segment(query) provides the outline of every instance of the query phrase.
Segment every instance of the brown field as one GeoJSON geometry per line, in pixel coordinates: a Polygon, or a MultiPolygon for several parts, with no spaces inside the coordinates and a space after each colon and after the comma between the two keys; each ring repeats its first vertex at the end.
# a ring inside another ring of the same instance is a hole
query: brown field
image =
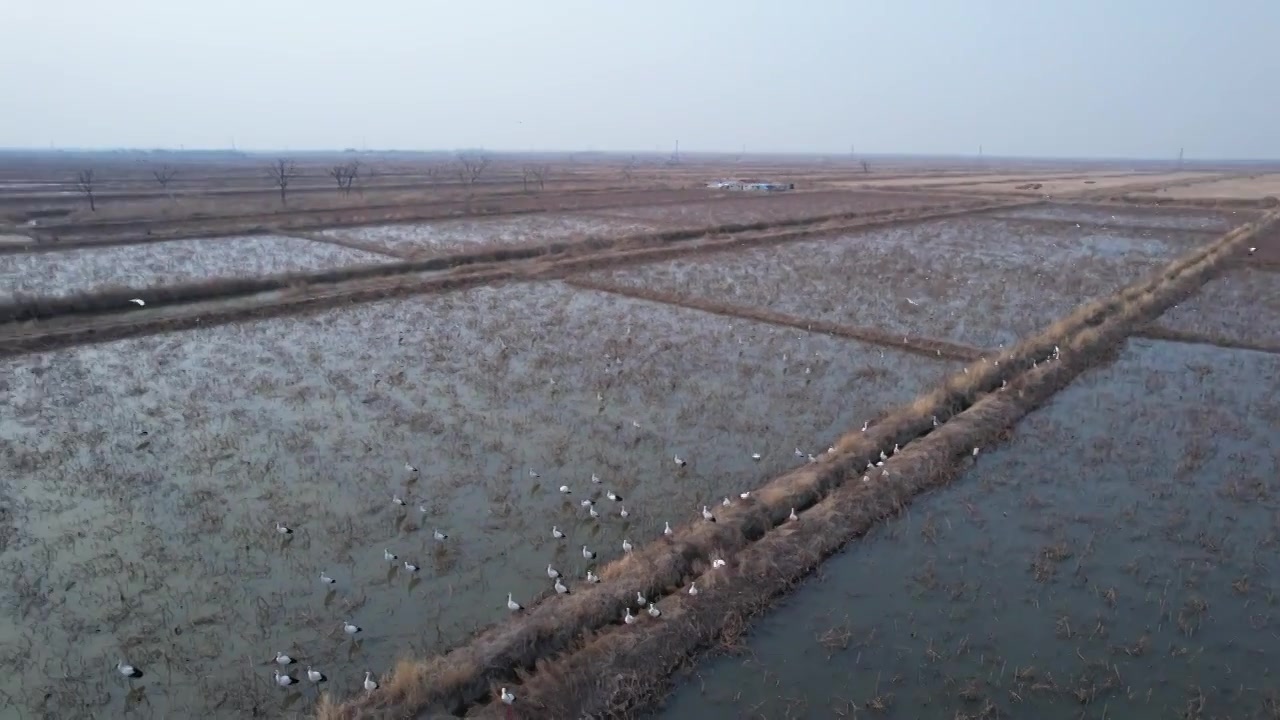
{"type": "Polygon", "coordinates": [[[1229,178],[1176,186],[1153,191],[1150,195],[1156,198],[1163,198],[1174,201],[1198,199],[1259,199],[1269,197],[1280,197],[1280,174],[1264,174],[1229,178]]]}
{"type": "Polygon", "coordinates": [[[496,155],[470,180],[454,154],[356,153],[300,157],[285,203],[264,178],[269,156],[24,153],[0,165],[0,234],[30,241],[0,243],[0,407],[0,569],[0,699],[19,716],[370,718],[429,717],[854,717],[1066,717],[1088,704],[1104,716],[1211,716],[1210,687],[1234,688],[1217,717],[1257,717],[1275,707],[1257,640],[1280,631],[1266,600],[1280,589],[1256,559],[1274,548],[1280,432],[1245,432],[1280,422],[1274,393],[1277,215],[1254,210],[1142,207],[1099,199],[1237,173],[1229,167],[983,161],[859,158],[539,156],[496,155]],[[1172,407],[1212,428],[1186,447],[1156,448],[1172,407]],[[795,183],[797,190],[770,194],[707,190],[704,183],[729,176],[795,183]],[[355,157],[364,173],[348,195],[325,172],[355,157]],[[69,182],[90,165],[99,179],[94,210],[69,182]],[[164,189],[151,176],[167,164],[178,172],[164,189]],[[122,659],[143,672],[132,679],[115,670],[122,659]],[[1258,388],[1251,403],[1230,387],[1258,388]]]}

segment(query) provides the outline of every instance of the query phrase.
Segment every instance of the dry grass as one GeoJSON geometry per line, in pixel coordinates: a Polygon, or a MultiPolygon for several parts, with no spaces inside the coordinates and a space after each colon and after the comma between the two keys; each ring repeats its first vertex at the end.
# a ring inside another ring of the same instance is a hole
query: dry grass
{"type": "MultiPolygon", "coordinates": [[[[428,685],[419,698],[423,705],[396,708],[399,713],[466,706],[487,696],[493,683],[512,677],[513,671],[537,666],[536,678],[522,689],[537,716],[576,717],[586,713],[612,715],[652,699],[666,676],[721,631],[726,617],[747,617],[761,609],[826,556],[882,518],[899,511],[915,494],[948,481],[973,448],[996,440],[1005,428],[1106,354],[1132,330],[1199,286],[1256,228],[1251,226],[1232,232],[1213,245],[1173,263],[1155,277],[1081,309],[1038,336],[1003,353],[998,363],[984,360],[862,432],[849,433],[822,462],[787,473],[754,492],[751,500],[717,512],[717,523],[699,522],[680,528],[673,538],[657,541],[601,571],[606,583],[526,609],[521,616],[485,631],[467,645],[406,671],[428,685]],[[637,588],[650,597],[665,595],[662,619],[629,628],[614,625],[637,588]],[[905,446],[873,484],[844,481],[862,475],[864,466],[897,443],[905,446]],[[705,579],[696,600],[671,590],[685,586],[690,578],[705,579]],[[479,674],[440,677],[438,667],[484,668],[479,674]],[[734,557],[727,571],[709,569],[712,557],[734,557]],[[583,647],[548,665],[538,659],[571,649],[578,642],[583,647]],[[806,509],[801,521],[781,526],[791,508],[806,509]],[[1052,355],[1054,346],[1066,346],[1061,361],[1038,363],[1052,355]],[[933,429],[932,415],[947,422],[933,429]],[[994,393],[1006,381],[1013,381],[1007,391],[994,393]],[[600,636],[582,640],[593,630],[600,636]]],[[[373,697],[350,702],[338,718],[369,717],[385,704],[373,697]]]]}
{"type": "MultiPolygon", "coordinates": [[[[888,475],[878,475],[872,483],[846,483],[802,515],[800,522],[785,524],[739,552],[726,569],[718,570],[719,582],[702,584],[696,600],[678,592],[662,600],[663,618],[631,627],[612,625],[578,649],[550,662],[539,663],[539,671],[517,691],[536,716],[571,717],[597,713],[613,716],[629,713],[659,697],[669,674],[720,633],[724,617],[739,617],[762,611],[801,576],[850,539],[864,533],[875,521],[898,512],[914,495],[948,481],[970,456],[968,449],[995,442],[1002,430],[1052,395],[1123,340],[1131,330],[1196,288],[1247,234],[1233,233],[1215,250],[1197,253],[1203,265],[1179,263],[1181,270],[1164,283],[1136,290],[1113,316],[1063,341],[1071,348],[1058,362],[1046,363],[1019,376],[1007,391],[988,395],[887,462],[888,475]],[[620,676],[631,679],[624,687],[611,681],[620,676]]],[[[1207,605],[1191,599],[1179,614],[1179,625],[1187,635],[1193,634],[1207,605]]],[[[1047,564],[1057,564],[1072,556],[1070,547],[1062,543],[1045,547],[1038,556],[1047,564]]],[[[479,716],[493,716],[499,709],[491,705],[479,716]]]]}

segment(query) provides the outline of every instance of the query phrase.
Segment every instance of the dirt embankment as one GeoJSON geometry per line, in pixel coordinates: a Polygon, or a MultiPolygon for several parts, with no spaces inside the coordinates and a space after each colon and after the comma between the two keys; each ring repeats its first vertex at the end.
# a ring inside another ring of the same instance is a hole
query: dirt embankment
{"type": "MultiPolygon", "coordinates": [[[[1240,250],[1259,224],[1242,227],[1115,295],[1092,303],[995,358],[981,360],[914,402],[882,417],[864,432],[849,432],[820,462],[789,472],[753,492],[749,501],[718,509],[715,523],[697,521],[603,568],[603,582],[565,597],[548,597],[443,656],[401,663],[376,693],[342,704],[325,701],[318,712],[323,720],[404,716],[424,712],[506,712],[490,704],[499,684],[513,687],[522,718],[609,716],[627,713],[658,696],[668,675],[721,633],[731,632],[826,556],[884,516],[899,510],[914,494],[948,480],[973,449],[996,439],[1010,424],[1112,350],[1125,336],[1192,292],[1240,250]],[[637,590],[658,601],[664,617],[628,627],[618,621],[637,590]],[[888,476],[871,464],[898,444],[905,449],[885,464],[888,476]],[[792,508],[803,514],[797,523],[786,522],[792,508]],[[686,589],[696,581],[701,594],[690,598],[686,589]],[[716,557],[730,561],[728,567],[712,568],[716,557]]],[[[1258,224],[1273,223],[1271,214],[1258,224]]]]}
{"type": "Polygon", "coordinates": [[[610,237],[560,241],[531,246],[503,246],[421,260],[351,266],[315,272],[292,273],[260,277],[229,278],[146,288],[117,288],[65,296],[41,297],[20,296],[0,304],[0,323],[41,321],[72,316],[112,315],[141,312],[166,306],[238,297],[270,292],[311,288],[323,293],[325,286],[356,280],[387,278],[415,273],[452,270],[476,265],[517,262],[538,259],[546,261],[576,257],[584,263],[610,263],[626,258],[625,252],[669,249],[678,252],[701,249],[737,247],[733,240],[707,240],[718,236],[812,227],[766,238],[773,242],[851,227],[831,227],[822,225],[851,220],[861,227],[878,222],[897,222],[921,220],[1011,206],[1007,204],[957,203],[923,209],[889,210],[801,219],[676,230],[618,238],[610,237]],[[133,300],[142,299],[146,305],[138,306],[133,300]]]}

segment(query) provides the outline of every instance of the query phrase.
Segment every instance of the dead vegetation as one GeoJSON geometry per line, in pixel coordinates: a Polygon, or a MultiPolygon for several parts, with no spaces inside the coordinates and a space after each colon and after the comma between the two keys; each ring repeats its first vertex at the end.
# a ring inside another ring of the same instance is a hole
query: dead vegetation
{"type": "Polygon", "coordinates": [[[825,557],[881,519],[897,512],[917,493],[948,481],[957,470],[957,461],[977,457],[971,450],[997,440],[1001,432],[1084,370],[1135,329],[1199,287],[1257,228],[1251,224],[1165,267],[1152,278],[1083,308],[1038,336],[952,377],[944,386],[838,442],[823,462],[785,474],[752,493],[752,501],[719,512],[716,523],[696,523],[603,569],[605,583],[556,601],[540,603],[440,658],[423,661],[414,677],[426,684],[418,706],[406,708],[378,693],[339,708],[334,718],[376,717],[382,712],[415,712],[436,707],[454,710],[492,696],[493,683],[512,681],[511,669],[537,668],[522,688],[530,707],[551,717],[576,717],[586,713],[612,715],[653,700],[667,677],[717,634],[727,615],[749,616],[759,611],[825,557]],[[614,626],[634,587],[664,595],[662,620],[630,628],[614,626]],[[882,472],[868,467],[878,454],[900,443],[904,449],[882,472]],[[444,679],[429,672],[431,667],[470,667],[474,672],[444,679]],[[735,556],[728,571],[710,570],[710,557],[735,556]],[[702,580],[695,600],[686,593],[674,593],[691,578],[702,580]],[[800,522],[783,524],[791,508],[806,509],[800,522]],[[549,665],[542,658],[562,652],[566,654],[549,665]],[[622,687],[613,678],[632,678],[622,687]]]}

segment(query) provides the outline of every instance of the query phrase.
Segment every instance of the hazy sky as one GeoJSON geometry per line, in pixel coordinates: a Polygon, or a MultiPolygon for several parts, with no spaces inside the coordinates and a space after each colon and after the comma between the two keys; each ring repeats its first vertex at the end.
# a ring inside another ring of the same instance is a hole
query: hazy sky
{"type": "Polygon", "coordinates": [[[974,153],[980,143],[988,155],[1174,157],[1183,145],[1188,158],[1280,158],[1280,40],[1280,0],[736,0],[108,0],[0,0],[0,146],[240,147],[246,149],[368,148],[669,150],[677,140],[686,150],[848,152],[974,153]]]}

